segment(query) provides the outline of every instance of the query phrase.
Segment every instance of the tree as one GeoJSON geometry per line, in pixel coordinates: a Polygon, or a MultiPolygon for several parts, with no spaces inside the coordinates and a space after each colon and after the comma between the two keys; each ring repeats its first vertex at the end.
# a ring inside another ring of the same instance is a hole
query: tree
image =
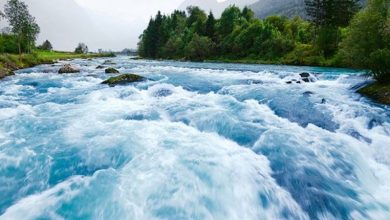
{"type": "Polygon", "coordinates": [[[254,18],[254,13],[251,9],[246,6],[245,6],[242,11],[241,16],[245,18],[248,22],[251,22],[254,18]]]}
{"type": "Polygon", "coordinates": [[[88,46],[84,43],[79,43],[75,50],[75,53],[82,54],[88,53],[88,46]]]}
{"type": "Polygon", "coordinates": [[[341,46],[342,48],[340,53],[344,59],[345,64],[352,67],[367,68],[372,69],[374,77],[381,81],[390,77],[383,77],[384,74],[390,74],[390,69],[384,70],[385,67],[389,69],[389,65],[383,65],[389,63],[389,59],[383,59],[380,57],[389,57],[390,43],[390,34],[389,30],[390,22],[390,0],[369,0],[367,6],[354,17],[348,30],[347,35],[341,46]]]}
{"type": "Polygon", "coordinates": [[[235,6],[231,6],[226,9],[225,9],[220,18],[218,31],[221,36],[226,36],[231,33],[233,32],[235,26],[238,24],[241,17],[241,12],[239,8],[235,6]]]}
{"type": "Polygon", "coordinates": [[[369,67],[371,71],[374,78],[379,82],[384,82],[382,83],[390,82],[390,50],[386,48],[384,49],[379,49],[370,54],[370,58],[368,67],[369,67]]]}
{"type": "Polygon", "coordinates": [[[22,43],[26,44],[27,52],[31,52],[31,48],[34,46],[36,38],[40,31],[39,27],[36,23],[34,17],[29,14],[28,8],[26,4],[17,0],[9,0],[5,6],[5,14],[8,21],[11,27],[11,31],[17,36],[18,42],[18,46],[19,54],[23,53],[22,48],[22,43]]]}
{"type": "Polygon", "coordinates": [[[199,7],[193,6],[191,6],[187,8],[187,9],[189,16],[187,20],[187,27],[191,28],[193,31],[194,32],[200,35],[204,35],[205,30],[205,25],[207,18],[207,16],[203,10],[202,11],[199,7]]]}
{"type": "Polygon", "coordinates": [[[186,53],[186,57],[191,60],[203,61],[205,59],[211,55],[209,54],[213,51],[214,45],[214,43],[207,37],[203,36],[199,36],[199,35],[195,33],[191,41],[186,47],[185,49],[186,53]]]}
{"type": "Polygon", "coordinates": [[[305,0],[306,8],[306,12],[316,28],[315,35],[317,45],[319,49],[326,56],[324,57],[329,57],[335,53],[337,49],[340,40],[339,27],[346,27],[350,22],[350,21],[359,8],[358,0],[305,0]]]}
{"type": "Polygon", "coordinates": [[[210,10],[210,12],[207,19],[205,29],[205,35],[210,38],[210,39],[215,40],[215,30],[216,32],[215,27],[216,21],[212,12],[210,10]]]}
{"type": "Polygon", "coordinates": [[[46,50],[51,51],[53,49],[52,45],[50,41],[47,40],[43,42],[41,46],[37,47],[42,50],[46,50]]]}
{"type": "Polygon", "coordinates": [[[359,8],[359,0],[305,0],[306,12],[309,17],[316,27],[327,26],[346,27],[349,23],[352,18],[359,8]]]}

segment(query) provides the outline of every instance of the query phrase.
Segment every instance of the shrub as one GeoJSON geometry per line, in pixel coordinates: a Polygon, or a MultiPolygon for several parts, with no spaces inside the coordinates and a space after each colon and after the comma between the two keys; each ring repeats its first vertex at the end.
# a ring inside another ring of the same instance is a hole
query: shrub
{"type": "Polygon", "coordinates": [[[370,54],[369,66],[371,70],[373,77],[379,82],[390,82],[390,50],[388,49],[380,49],[370,54]]]}

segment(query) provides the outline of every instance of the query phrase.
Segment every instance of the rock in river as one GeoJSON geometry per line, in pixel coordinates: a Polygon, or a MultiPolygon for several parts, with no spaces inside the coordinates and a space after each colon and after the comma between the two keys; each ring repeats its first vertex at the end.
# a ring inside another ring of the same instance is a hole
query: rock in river
{"type": "Polygon", "coordinates": [[[105,69],[105,73],[110,74],[119,73],[119,71],[114,68],[110,68],[112,67],[105,69]]]}
{"type": "Polygon", "coordinates": [[[79,73],[80,71],[80,70],[74,67],[69,64],[65,64],[64,66],[59,69],[58,73],[62,74],[69,73],[79,73]]]}
{"type": "Polygon", "coordinates": [[[138,75],[132,74],[123,74],[118,76],[112,77],[102,82],[102,84],[108,84],[109,86],[122,85],[130,83],[143,81],[147,79],[146,78],[138,75]]]}

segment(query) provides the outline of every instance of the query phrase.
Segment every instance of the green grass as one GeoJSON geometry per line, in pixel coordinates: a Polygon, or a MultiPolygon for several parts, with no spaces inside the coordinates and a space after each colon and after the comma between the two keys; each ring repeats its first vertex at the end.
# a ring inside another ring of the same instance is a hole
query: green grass
{"type": "Polygon", "coordinates": [[[390,105],[390,83],[381,84],[379,83],[373,83],[359,90],[358,89],[358,93],[373,99],[378,102],[383,104],[390,105]]]}
{"type": "Polygon", "coordinates": [[[78,54],[70,52],[50,51],[35,50],[33,53],[27,54],[23,54],[20,56],[17,54],[0,54],[0,79],[13,74],[14,70],[30,67],[41,64],[53,63],[59,60],[70,59],[85,58],[107,57],[111,57],[115,55],[111,54],[96,54],[92,53],[88,54],[78,54]]]}
{"type": "Polygon", "coordinates": [[[105,57],[114,56],[111,54],[78,54],[70,52],[51,51],[35,51],[39,58],[45,60],[49,60],[68,59],[87,58],[101,57],[105,57]]]}

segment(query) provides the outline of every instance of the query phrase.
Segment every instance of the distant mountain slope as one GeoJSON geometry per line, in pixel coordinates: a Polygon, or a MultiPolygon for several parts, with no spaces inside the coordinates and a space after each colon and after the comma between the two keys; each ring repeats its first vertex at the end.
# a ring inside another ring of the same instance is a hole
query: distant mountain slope
{"type": "MultiPolygon", "coordinates": [[[[271,15],[284,15],[289,17],[300,16],[304,18],[306,17],[305,6],[305,0],[228,0],[223,2],[219,2],[216,0],[185,0],[179,8],[183,10],[187,7],[191,5],[199,6],[201,8],[207,11],[212,10],[216,15],[220,15],[227,6],[231,5],[235,5],[241,7],[241,8],[247,5],[254,11],[256,16],[260,18],[264,18],[271,15]]],[[[368,0],[359,0],[363,4],[368,0]]]]}
{"type": "MultiPolygon", "coordinates": [[[[299,16],[304,18],[308,17],[306,16],[305,5],[305,0],[258,0],[257,2],[249,6],[254,11],[256,16],[260,18],[264,18],[271,15],[282,15],[290,17],[299,16]]],[[[363,6],[367,0],[360,0],[360,2],[363,6]]]]}
{"type": "Polygon", "coordinates": [[[256,16],[260,18],[264,18],[271,15],[284,15],[290,17],[298,16],[305,17],[306,17],[305,8],[305,0],[260,0],[255,3],[249,6],[254,11],[256,16]]]}
{"type": "Polygon", "coordinates": [[[255,4],[254,3],[258,0],[228,0],[221,2],[216,1],[218,0],[185,0],[179,7],[180,10],[184,10],[189,6],[197,6],[206,11],[211,11],[218,16],[222,13],[224,9],[230,5],[235,5],[241,8],[247,5],[255,4]]]}

